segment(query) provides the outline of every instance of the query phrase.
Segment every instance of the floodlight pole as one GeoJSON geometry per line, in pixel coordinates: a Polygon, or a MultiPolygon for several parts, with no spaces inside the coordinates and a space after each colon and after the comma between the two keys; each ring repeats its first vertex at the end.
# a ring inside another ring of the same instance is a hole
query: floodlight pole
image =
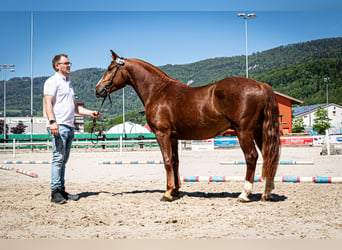
{"type": "Polygon", "coordinates": [[[6,132],[6,71],[9,70],[10,72],[14,72],[15,70],[15,65],[11,64],[7,65],[8,64],[2,64],[4,65],[0,65],[0,72],[3,68],[4,72],[4,116],[3,114],[4,120],[3,129],[4,141],[5,141],[7,137],[6,132]]]}
{"type": "Polygon", "coordinates": [[[248,19],[254,18],[256,17],[255,13],[250,13],[246,15],[245,13],[238,13],[238,17],[245,20],[245,45],[246,61],[246,78],[248,78],[248,45],[247,28],[247,23],[248,19]]]}
{"type": "Polygon", "coordinates": [[[30,115],[31,117],[30,121],[31,125],[30,130],[30,137],[31,147],[31,151],[33,151],[33,26],[33,10],[31,13],[31,110],[30,115]]]}
{"type": "MultiPolygon", "coordinates": [[[[329,119],[328,105],[329,107],[328,102],[329,104],[328,99],[328,83],[330,82],[330,78],[325,76],[324,81],[326,84],[326,99],[327,115],[329,119]]],[[[330,150],[329,135],[329,131],[330,130],[326,129],[326,141],[327,151],[327,155],[330,155],[330,150]]]]}
{"type": "Polygon", "coordinates": [[[328,84],[330,81],[330,77],[326,77],[325,76],[324,81],[326,84],[326,103],[328,106],[329,101],[328,103],[328,84]]]}

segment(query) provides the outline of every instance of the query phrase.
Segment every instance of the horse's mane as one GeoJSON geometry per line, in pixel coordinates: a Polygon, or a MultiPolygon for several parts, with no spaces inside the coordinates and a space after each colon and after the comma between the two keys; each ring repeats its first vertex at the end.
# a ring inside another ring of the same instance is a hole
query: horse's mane
{"type": "Polygon", "coordinates": [[[171,80],[169,81],[179,82],[179,81],[171,77],[157,67],[147,62],[140,59],[130,59],[130,60],[135,62],[151,73],[154,73],[158,75],[162,78],[167,79],[171,80]]]}

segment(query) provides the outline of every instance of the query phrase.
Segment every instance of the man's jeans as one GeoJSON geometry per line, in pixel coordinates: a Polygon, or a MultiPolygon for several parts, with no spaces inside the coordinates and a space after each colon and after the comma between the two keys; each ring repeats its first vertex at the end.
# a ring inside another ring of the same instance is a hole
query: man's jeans
{"type": "Polygon", "coordinates": [[[49,126],[47,129],[50,135],[51,140],[52,144],[53,156],[51,166],[51,190],[61,189],[64,188],[65,180],[65,170],[66,164],[69,158],[70,152],[71,147],[74,136],[74,128],[68,126],[62,125],[58,125],[59,129],[59,136],[51,135],[49,126]]]}

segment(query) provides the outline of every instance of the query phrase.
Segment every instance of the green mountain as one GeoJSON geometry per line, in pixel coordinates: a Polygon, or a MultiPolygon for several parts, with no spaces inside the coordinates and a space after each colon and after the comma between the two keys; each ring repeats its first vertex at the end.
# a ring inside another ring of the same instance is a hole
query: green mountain
{"type": "MultiPolygon", "coordinates": [[[[342,37],[339,38],[324,39],[282,46],[249,55],[249,77],[270,84],[275,90],[298,99],[303,100],[305,105],[326,102],[326,85],[323,78],[329,77],[329,101],[342,105],[342,37]]],[[[234,56],[209,59],[189,64],[179,65],[166,65],[158,67],[172,77],[185,83],[192,81],[191,86],[201,86],[231,76],[245,76],[245,56],[234,56]]],[[[97,99],[94,94],[95,85],[106,70],[98,68],[91,68],[71,72],[72,83],[79,100],[84,102],[87,108],[97,110],[101,103],[101,99],[97,99]]],[[[24,77],[22,78],[13,78],[7,81],[6,116],[26,116],[30,114],[30,85],[30,78],[24,77]]],[[[33,82],[34,87],[33,92],[33,104],[34,116],[41,116],[43,108],[43,85],[47,77],[36,77],[33,82]]],[[[123,90],[111,94],[113,103],[111,109],[108,101],[104,109],[110,108],[107,112],[103,112],[104,118],[122,115],[122,100],[123,90]]],[[[125,113],[144,109],[138,97],[132,88],[128,86],[125,89],[125,113]]],[[[0,87],[0,112],[3,112],[3,88],[0,87]]]]}

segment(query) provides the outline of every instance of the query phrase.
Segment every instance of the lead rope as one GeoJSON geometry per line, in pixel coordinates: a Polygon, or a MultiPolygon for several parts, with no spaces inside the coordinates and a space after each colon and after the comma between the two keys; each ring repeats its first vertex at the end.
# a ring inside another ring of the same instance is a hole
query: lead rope
{"type": "MultiPolygon", "coordinates": [[[[99,140],[99,137],[101,137],[103,133],[104,128],[103,124],[103,120],[101,117],[101,126],[100,130],[96,135],[96,127],[97,119],[93,118],[93,125],[91,131],[91,140],[92,144],[97,144],[99,140]],[[93,139],[93,134],[96,138],[97,139],[93,139]]],[[[97,115],[99,115],[105,101],[108,96],[110,103],[110,108],[104,110],[104,112],[108,111],[111,107],[112,109],[112,101],[110,95],[108,94],[103,100],[98,111],[97,110],[97,115]]]]}

